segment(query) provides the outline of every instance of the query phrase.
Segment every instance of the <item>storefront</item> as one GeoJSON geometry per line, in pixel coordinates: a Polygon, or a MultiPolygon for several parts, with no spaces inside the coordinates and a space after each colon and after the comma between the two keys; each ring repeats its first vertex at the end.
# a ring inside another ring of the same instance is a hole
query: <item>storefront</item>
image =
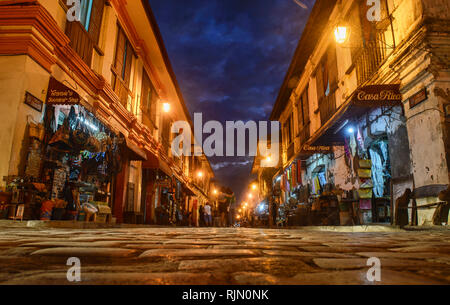
{"type": "Polygon", "coordinates": [[[28,144],[28,152],[23,177],[9,177],[7,187],[12,193],[12,205],[9,211],[11,218],[19,216],[23,219],[60,220],[89,220],[90,216],[96,215],[96,222],[112,222],[113,194],[115,190],[114,177],[123,170],[123,158],[126,145],[123,135],[117,133],[95,116],[87,104],[76,92],[54,79],[50,78],[44,114],[42,123],[29,122],[29,133],[24,142],[28,144]]]}
{"type": "Polygon", "coordinates": [[[339,202],[340,224],[390,223],[392,219],[393,202],[395,199],[396,181],[403,181],[410,176],[408,139],[398,85],[371,85],[357,90],[351,100],[337,111],[335,115],[310,142],[311,146],[324,145],[332,145],[334,154],[331,159],[318,166],[314,163],[314,168],[307,171],[310,175],[312,189],[311,193],[315,194],[327,191],[335,194],[339,202]],[[395,164],[394,169],[390,164],[395,164]],[[324,189],[324,185],[330,186],[324,189]]]}

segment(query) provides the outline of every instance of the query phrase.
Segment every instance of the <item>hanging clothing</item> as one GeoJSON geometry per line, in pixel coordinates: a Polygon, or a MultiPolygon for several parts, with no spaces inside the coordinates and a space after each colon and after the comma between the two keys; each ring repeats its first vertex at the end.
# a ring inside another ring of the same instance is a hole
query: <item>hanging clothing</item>
{"type": "Polygon", "coordinates": [[[302,183],[301,168],[301,160],[297,160],[297,181],[299,185],[300,185],[304,184],[302,183]]]}
{"type": "Polygon", "coordinates": [[[318,175],[318,180],[319,178],[320,185],[322,188],[326,185],[327,181],[326,182],[325,172],[320,172],[318,175]]]}
{"type": "Polygon", "coordinates": [[[362,151],[366,150],[365,149],[364,145],[364,141],[363,134],[360,127],[358,127],[357,134],[357,141],[362,151]]]}
{"type": "Polygon", "coordinates": [[[357,147],[355,136],[353,133],[350,135],[349,148],[350,146],[351,155],[354,157],[356,153],[357,147]]]}
{"type": "Polygon", "coordinates": [[[384,176],[383,171],[384,171],[382,158],[379,153],[375,150],[371,148],[370,147],[369,151],[372,162],[372,167],[371,169],[372,173],[373,191],[375,195],[375,197],[382,197],[384,193],[384,176]]]}

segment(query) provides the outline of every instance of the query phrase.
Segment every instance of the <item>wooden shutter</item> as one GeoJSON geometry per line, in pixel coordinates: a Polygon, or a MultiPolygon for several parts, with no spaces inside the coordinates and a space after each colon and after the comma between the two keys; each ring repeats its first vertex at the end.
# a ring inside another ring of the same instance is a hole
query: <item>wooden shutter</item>
{"type": "Polygon", "coordinates": [[[103,12],[105,1],[106,0],[93,0],[91,15],[89,29],[88,33],[94,44],[98,44],[98,42],[100,34],[103,12]]]}
{"type": "Polygon", "coordinates": [[[336,49],[334,44],[331,44],[329,48],[328,49],[328,58],[327,63],[328,69],[327,67],[328,74],[328,78],[330,86],[330,94],[328,95],[332,95],[336,89],[337,88],[338,76],[337,60],[336,49]]]}
{"type": "Polygon", "coordinates": [[[151,96],[150,87],[150,81],[144,69],[143,71],[142,81],[141,100],[141,108],[144,113],[148,113],[150,109],[150,100],[151,96]]]}
{"type": "Polygon", "coordinates": [[[122,77],[122,73],[123,69],[124,61],[125,48],[126,40],[125,36],[121,28],[119,26],[118,31],[116,50],[115,67],[119,77],[122,77]]]}
{"type": "Polygon", "coordinates": [[[153,87],[152,98],[151,96],[150,107],[150,118],[154,126],[156,126],[156,107],[158,99],[158,96],[156,91],[153,87]]]}
{"type": "Polygon", "coordinates": [[[299,99],[298,105],[297,106],[298,110],[298,114],[299,130],[301,130],[301,129],[304,124],[303,105],[303,96],[301,95],[299,99]]]}
{"type": "Polygon", "coordinates": [[[309,87],[307,86],[302,95],[303,116],[303,122],[305,126],[309,121],[309,104],[308,91],[309,87]]]}
{"type": "Polygon", "coordinates": [[[126,48],[127,52],[126,50],[125,67],[125,71],[123,79],[125,83],[125,84],[129,89],[130,85],[130,80],[132,63],[133,55],[133,51],[131,46],[129,42],[127,40],[126,48]]]}
{"type": "Polygon", "coordinates": [[[324,95],[323,84],[323,62],[321,61],[317,69],[316,76],[316,81],[317,93],[319,104],[321,103],[321,100],[324,95]]]}

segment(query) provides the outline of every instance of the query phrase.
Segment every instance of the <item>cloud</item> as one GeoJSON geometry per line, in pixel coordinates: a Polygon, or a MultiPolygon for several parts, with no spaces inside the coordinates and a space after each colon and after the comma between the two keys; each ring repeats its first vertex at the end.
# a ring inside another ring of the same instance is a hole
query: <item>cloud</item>
{"type": "MultiPolygon", "coordinates": [[[[150,0],[184,98],[193,118],[193,112],[203,112],[203,121],[216,120],[221,122],[243,120],[266,120],[269,116],[310,11],[314,4],[314,0],[302,0],[309,10],[302,8],[291,0],[165,0],[150,0]]],[[[231,158],[216,163],[216,176],[225,184],[234,184],[236,194],[240,194],[250,174],[251,165],[238,163],[244,161],[231,158]]]]}
{"type": "Polygon", "coordinates": [[[222,168],[230,167],[243,166],[251,164],[251,161],[235,162],[231,162],[227,161],[225,162],[220,162],[212,165],[212,167],[214,170],[218,170],[222,168]]]}

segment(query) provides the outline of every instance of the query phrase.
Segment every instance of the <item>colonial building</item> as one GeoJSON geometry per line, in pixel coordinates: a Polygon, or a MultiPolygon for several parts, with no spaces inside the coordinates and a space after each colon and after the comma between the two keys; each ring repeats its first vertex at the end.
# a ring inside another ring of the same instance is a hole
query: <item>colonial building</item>
{"type": "Polygon", "coordinates": [[[292,197],[298,204],[310,204],[310,211],[318,217],[316,224],[346,224],[392,222],[394,218],[394,203],[409,187],[415,196],[408,210],[410,223],[419,225],[446,222],[448,215],[436,215],[436,207],[440,205],[437,194],[449,185],[449,147],[450,39],[450,2],[438,0],[380,0],[380,10],[362,0],[341,1],[317,0],[305,28],[271,114],[271,120],[279,120],[282,126],[282,170],[273,178],[281,180],[282,202],[287,203],[292,197]]]}
{"type": "Polygon", "coordinates": [[[156,223],[157,219],[156,209],[163,203],[170,206],[170,217],[174,218],[176,209],[195,209],[197,204],[210,199],[210,179],[215,176],[205,155],[174,157],[171,151],[171,123],[180,120],[192,123],[172,68],[157,24],[148,1],[99,0],[81,1],[79,21],[73,20],[74,8],[59,0],[42,1],[32,0],[0,1],[0,130],[0,176],[6,178],[0,183],[4,189],[15,176],[46,184],[53,198],[61,197],[65,181],[80,188],[90,189],[85,198],[108,203],[117,222],[156,223]],[[88,149],[81,144],[83,136],[89,136],[89,141],[97,138],[106,148],[88,149]],[[103,175],[83,167],[92,159],[94,166],[103,167],[103,175]],[[64,140],[64,132],[58,132],[69,125],[70,140],[66,141],[57,138],[56,134],[64,140]],[[80,166],[79,173],[74,169],[75,163],[80,166]],[[35,129],[46,134],[34,135],[35,129]]]}

